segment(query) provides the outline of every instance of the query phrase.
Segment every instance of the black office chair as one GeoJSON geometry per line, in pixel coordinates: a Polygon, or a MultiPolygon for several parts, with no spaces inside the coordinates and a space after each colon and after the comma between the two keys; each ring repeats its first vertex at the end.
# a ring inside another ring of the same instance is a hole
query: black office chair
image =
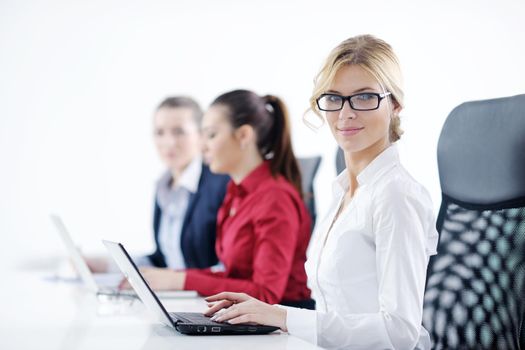
{"type": "Polygon", "coordinates": [[[438,164],[442,195],[442,202],[437,222],[440,238],[437,255],[430,259],[424,303],[423,324],[430,333],[435,349],[525,349],[525,108],[525,94],[512,97],[464,103],[454,109],[445,122],[438,143],[438,164]]]}
{"type": "Polygon", "coordinates": [[[336,155],[336,173],[339,174],[343,171],[346,167],[343,150],[339,147],[338,147],[336,155]]]}
{"type": "Polygon", "coordinates": [[[301,173],[302,181],[303,198],[308,209],[312,220],[312,229],[313,229],[316,219],[317,214],[316,209],[314,190],[314,180],[320,165],[321,161],[321,156],[314,156],[316,157],[297,158],[298,162],[301,173]]]}

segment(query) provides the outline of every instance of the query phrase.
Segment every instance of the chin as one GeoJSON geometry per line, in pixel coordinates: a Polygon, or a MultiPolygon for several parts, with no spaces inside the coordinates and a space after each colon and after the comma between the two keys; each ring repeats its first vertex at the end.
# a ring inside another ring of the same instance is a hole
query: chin
{"type": "Polygon", "coordinates": [[[171,160],[172,161],[166,161],[165,164],[169,169],[180,169],[180,165],[179,162],[171,160]]]}
{"type": "Polygon", "coordinates": [[[365,148],[361,143],[357,142],[354,141],[356,140],[349,140],[345,138],[343,139],[341,139],[341,138],[337,140],[338,146],[346,152],[357,152],[365,148]]]}
{"type": "Polygon", "coordinates": [[[176,162],[171,161],[167,160],[164,160],[164,164],[168,169],[172,169],[176,168],[176,162]]]}
{"type": "Polygon", "coordinates": [[[338,142],[339,146],[340,147],[346,152],[350,153],[354,153],[359,152],[369,147],[369,145],[364,145],[360,143],[354,142],[348,142],[348,140],[345,141],[347,142],[338,142]]]}
{"type": "Polygon", "coordinates": [[[210,170],[214,173],[222,173],[220,165],[215,162],[210,162],[209,165],[210,170]]]}

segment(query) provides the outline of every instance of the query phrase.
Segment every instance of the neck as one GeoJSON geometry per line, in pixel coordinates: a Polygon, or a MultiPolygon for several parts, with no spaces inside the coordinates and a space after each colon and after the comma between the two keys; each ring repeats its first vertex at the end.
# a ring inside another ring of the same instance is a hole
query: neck
{"type": "Polygon", "coordinates": [[[361,171],[367,167],[373,160],[387,148],[391,145],[390,141],[387,139],[382,139],[377,142],[369,147],[363,150],[356,152],[344,152],[346,168],[347,168],[350,182],[349,191],[352,197],[358,186],[357,177],[361,171]]]}
{"type": "Polygon", "coordinates": [[[183,172],[186,170],[193,160],[181,167],[173,168],[170,169],[171,177],[172,175],[172,180],[171,187],[175,187],[177,184],[183,172]]]}
{"type": "Polygon", "coordinates": [[[231,172],[229,174],[236,185],[240,184],[244,178],[262,163],[263,161],[262,157],[258,153],[254,156],[255,155],[245,157],[238,163],[238,167],[231,172]]]}

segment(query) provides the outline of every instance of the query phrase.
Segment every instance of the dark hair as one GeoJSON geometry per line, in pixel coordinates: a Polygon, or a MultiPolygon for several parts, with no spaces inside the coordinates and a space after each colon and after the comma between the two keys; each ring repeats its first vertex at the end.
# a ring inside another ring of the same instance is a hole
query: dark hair
{"type": "Polygon", "coordinates": [[[255,131],[257,138],[257,146],[262,158],[270,160],[270,168],[273,176],[280,174],[296,188],[299,194],[302,194],[301,185],[301,176],[297,161],[292,149],[289,120],[286,107],[282,101],[277,97],[271,95],[267,95],[262,97],[251,91],[245,90],[235,90],[221,95],[214,100],[211,105],[221,105],[227,108],[229,112],[229,119],[234,128],[238,128],[244,125],[250,125],[255,131]]]}
{"type": "Polygon", "coordinates": [[[168,97],[163,100],[158,106],[156,110],[163,108],[188,108],[192,110],[193,114],[193,118],[196,123],[199,127],[202,120],[203,115],[203,111],[199,105],[195,100],[190,97],[182,96],[171,96],[173,97],[168,97]]]}

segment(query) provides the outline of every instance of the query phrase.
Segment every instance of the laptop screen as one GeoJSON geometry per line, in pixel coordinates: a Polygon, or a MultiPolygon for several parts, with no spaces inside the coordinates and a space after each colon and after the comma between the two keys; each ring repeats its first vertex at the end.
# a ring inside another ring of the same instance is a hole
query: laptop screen
{"type": "Polygon", "coordinates": [[[160,322],[169,326],[175,327],[173,322],[155,294],[144,279],[130,256],[125,249],[122,244],[114,242],[103,240],[104,244],[126,278],[142,301],[160,322]]]}
{"type": "Polygon", "coordinates": [[[92,290],[93,292],[97,292],[99,288],[89,268],[84,259],[76,247],[72,239],[63,222],[59,216],[55,215],[50,215],[50,218],[55,226],[55,227],[69,254],[71,261],[80,277],[88,289],[92,290]]]}

